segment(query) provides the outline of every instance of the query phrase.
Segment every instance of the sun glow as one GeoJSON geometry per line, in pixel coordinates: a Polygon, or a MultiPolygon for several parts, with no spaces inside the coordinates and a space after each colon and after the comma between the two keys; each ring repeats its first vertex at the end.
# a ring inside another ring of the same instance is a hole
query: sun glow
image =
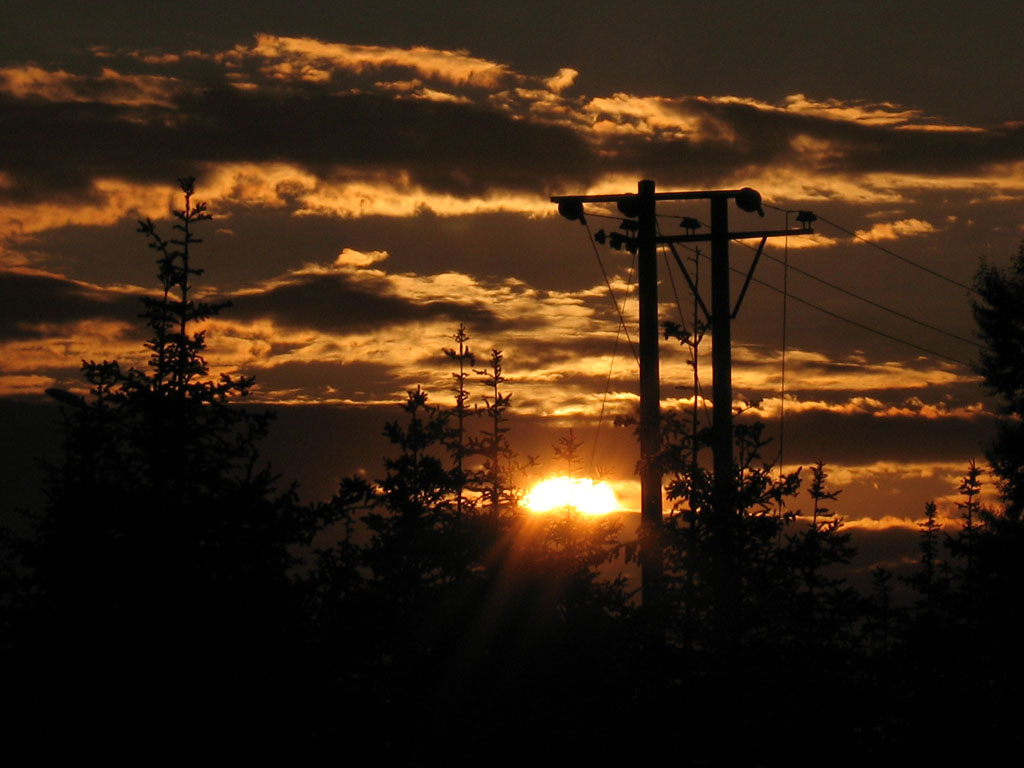
{"type": "Polygon", "coordinates": [[[524,499],[524,505],[533,512],[544,513],[571,507],[586,515],[603,515],[620,508],[614,492],[607,483],[594,481],[588,478],[573,478],[566,476],[553,476],[545,479],[534,485],[524,499]]]}

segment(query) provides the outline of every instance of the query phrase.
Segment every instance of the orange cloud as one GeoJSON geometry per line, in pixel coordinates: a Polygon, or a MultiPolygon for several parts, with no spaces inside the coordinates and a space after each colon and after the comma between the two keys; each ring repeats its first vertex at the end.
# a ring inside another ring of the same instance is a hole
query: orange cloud
{"type": "Polygon", "coordinates": [[[855,529],[871,531],[879,531],[894,528],[899,528],[909,530],[920,530],[917,522],[912,519],[904,517],[899,517],[892,515],[886,515],[877,519],[867,517],[863,517],[854,519],[844,519],[842,529],[846,530],[855,529]]]}
{"type": "Polygon", "coordinates": [[[420,46],[405,49],[396,47],[331,43],[309,38],[287,37],[257,33],[254,47],[239,46],[221,58],[229,61],[254,57],[268,61],[267,72],[274,78],[319,81],[329,79],[332,70],[343,70],[359,74],[386,68],[403,68],[413,70],[419,77],[447,82],[456,85],[467,85],[486,88],[497,88],[501,82],[513,74],[507,66],[476,57],[463,50],[452,51],[420,46]]]}
{"type": "MultiPolygon", "coordinates": [[[[836,245],[839,241],[828,236],[818,233],[811,235],[805,235],[788,237],[784,240],[778,240],[774,247],[776,253],[781,252],[784,242],[784,247],[790,250],[797,250],[815,248],[826,248],[836,245]]],[[[748,239],[744,240],[737,240],[737,242],[756,249],[760,242],[760,239],[748,239]]]]}
{"type": "Polygon", "coordinates": [[[66,226],[108,226],[127,216],[139,218],[149,217],[158,218],[172,208],[175,201],[175,191],[170,185],[133,183],[117,179],[99,178],[94,180],[85,199],[52,199],[34,203],[0,202],[0,236],[24,235],[66,226]]]}
{"type": "Polygon", "coordinates": [[[175,98],[183,89],[182,83],[176,78],[151,75],[124,75],[105,67],[98,78],[70,73],[63,70],[50,71],[31,65],[0,69],[0,91],[9,93],[17,98],[36,98],[60,102],[96,102],[128,106],[172,106],[175,98]]]}
{"type": "MultiPolygon", "coordinates": [[[[832,360],[820,353],[790,348],[787,352],[787,375],[805,391],[853,391],[924,388],[978,380],[976,376],[964,372],[958,365],[920,358],[911,364],[902,362],[869,363],[862,360],[832,360]]],[[[766,389],[777,389],[780,382],[779,353],[773,350],[767,355],[740,345],[734,345],[734,384],[738,390],[762,391],[766,389]]],[[[770,408],[770,399],[761,407],[770,408]]]]}
{"type": "Polygon", "coordinates": [[[926,131],[977,132],[984,130],[973,126],[943,124],[928,116],[921,109],[909,108],[890,102],[870,102],[862,100],[849,101],[840,99],[815,100],[801,93],[787,95],[779,105],[752,98],[731,96],[716,96],[707,98],[711,103],[738,104],[753,107],[761,111],[778,112],[810,116],[835,121],[849,122],[867,125],[926,131]]]}
{"type": "Polygon", "coordinates": [[[454,216],[500,212],[509,212],[535,216],[551,216],[557,211],[545,198],[527,193],[514,193],[497,190],[477,196],[462,196],[433,191],[413,182],[408,173],[353,173],[347,177],[340,171],[325,180],[297,166],[283,163],[225,163],[211,166],[203,179],[204,196],[211,201],[292,208],[295,215],[326,215],[348,218],[375,216],[410,217],[429,212],[441,216],[454,216]]]}
{"type": "Polygon", "coordinates": [[[25,375],[0,375],[0,397],[11,397],[27,395],[39,395],[49,387],[53,386],[57,382],[53,377],[33,374],[25,375]]]}
{"type": "Polygon", "coordinates": [[[66,324],[51,324],[35,327],[43,336],[37,339],[18,339],[0,344],[0,372],[23,375],[31,375],[41,370],[77,367],[81,360],[118,359],[124,368],[131,366],[141,367],[147,363],[149,353],[138,342],[129,340],[134,327],[130,324],[106,320],[85,320],[66,324]]]}
{"type": "Polygon", "coordinates": [[[557,74],[544,80],[545,85],[553,92],[559,93],[572,85],[575,81],[579,73],[577,70],[570,68],[560,68],[557,74]]]}
{"type": "Polygon", "coordinates": [[[589,117],[592,131],[600,135],[637,133],[668,138],[699,140],[713,139],[731,141],[736,137],[725,124],[712,120],[706,115],[687,110],[684,100],[659,97],[643,97],[617,92],[610,98],[593,98],[584,105],[583,113],[589,117]]]}
{"type": "Polygon", "coordinates": [[[863,173],[824,170],[787,164],[748,167],[723,177],[722,186],[750,186],[770,194],[766,201],[786,201],[790,203],[841,202],[853,205],[873,205],[903,206],[913,202],[917,194],[936,191],[959,192],[973,195],[971,202],[990,201],[1014,201],[1024,198],[1024,162],[995,164],[979,167],[973,174],[930,174],[894,171],[863,173]]]}
{"type": "Polygon", "coordinates": [[[497,190],[485,195],[462,196],[429,190],[413,182],[407,173],[375,175],[343,180],[324,181],[302,193],[297,214],[335,215],[344,218],[356,218],[369,215],[388,216],[416,216],[428,211],[440,216],[451,216],[503,212],[521,213],[533,216],[550,216],[555,212],[552,205],[544,198],[533,194],[508,192],[497,190]]]}
{"type": "Polygon", "coordinates": [[[856,232],[857,236],[869,240],[885,240],[898,239],[902,237],[933,233],[938,230],[928,221],[913,218],[889,222],[881,222],[874,225],[869,230],[860,230],[856,232]]]}
{"type": "Polygon", "coordinates": [[[391,82],[385,81],[376,81],[375,86],[381,90],[394,92],[403,95],[408,98],[440,102],[461,103],[472,103],[471,99],[463,95],[459,95],[426,87],[423,82],[417,79],[391,82]]]}
{"type": "MultiPolygon", "coordinates": [[[[971,419],[987,412],[984,406],[981,402],[950,408],[945,402],[927,403],[916,397],[909,398],[899,405],[888,404],[876,398],[859,396],[850,398],[843,402],[832,402],[824,400],[805,400],[793,395],[787,395],[785,399],[785,413],[790,414],[816,412],[825,412],[846,415],[864,414],[880,418],[905,417],[932,419],[971,419]]],[[[750,410],[752,414],[766,420],[778,419],[782,403],[778,397],[762,399],[758,406],[750,410]]]]}

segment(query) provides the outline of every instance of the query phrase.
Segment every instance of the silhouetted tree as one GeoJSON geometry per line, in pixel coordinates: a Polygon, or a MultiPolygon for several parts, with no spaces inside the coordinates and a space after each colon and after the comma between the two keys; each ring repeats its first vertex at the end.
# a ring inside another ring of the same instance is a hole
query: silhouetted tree
{"type": "Polygon", "coordinates": [[[828,490],[826,484],[827,474],[821,461],[811,467],[811,482],[808,490],[812,501],[810,520],[796,520],[793,525],[803,528],[787,536],[786,548],[798,580],[797,619],[801,626],[804,646],[835,645],[844,626],[849,627],[855,615],[856,594],[845,583],[845,576],[837,573],[839,567],[848,565],[855,551],[850,542],[850,533],[841,531],[842,519],[823,503],[837,499],[841,492],[828,490]]]}
{"type": "MultiPolygon", "coordinates": [[[[735,508],[732,523],[737,542],[734,578],[738,580],[740,603],[736,608],[739,634],[730,639],[730,643],[761,643],[783,629],[797,589],[794,572],[781,547],[783,540],[781,536],[796,514],[779,502],[796,494],[800,484],[800,470],[781,476],[760,455],[767,442],[763,435],[763,423],[738,423],[734,426],[736,457],[733,476],[735,508]]],[[[690,617],[686,624],[698,635],[697,646],[708,649],[716,644],[721,633],[705,634],[714,629],[723,608],[714,602],[721,596],[713,587],[723,567],[715,561],[720,555],[708,523],[712,505],[713,479],[709,470],[691,460],[695,443],[698,451],[710,443],[710,430],[701,430],[695,437],[688,431],[689,420],[684,417],[668,435],[681,435],[683,439],[670,441],[664,450],[666,467],[673,473],[666,490],[673,507],[667,522],[669,542],[666,552],[670,587],[683,617],[690,617]]],[[[692,645],[694,641],[681,638],[684,644],[692,645]]]]}
{"type": "Polygon", "coordinates": [[[484,466],[476,473],[476,486],[493,517],[500,517],[502,511],[514,507],[517,502],[510,480],[514,454],[507,437],[506,412],[511,404],[512,395],[501,387],[509,380],[503,375],[503,353],[496,348],[491,351],[488,368],[473,371],[482,378],[482,383],[487,393],[482,396],[485,404],[482,415],[489,422],[479,437],[472,438],[469,443],[469,452],[482,457],[484,466]]]}
{"type": "Polygon", "coordinates": [[[962,499],[956,503],[960,513],[961,526],[954,536],[946,536],[946,544],[952,556],[963,564],[953,572],[957,581],[957,611],[960,620],[972,625],[978,596],[977,591],[976,554],[978,537],[983,526],[980,499],[982,484],[980,479],[981,468],[971,459],[967,472],[961,480],[959,490],[962,499]]]}
{"type": "Polygon", "coordinates": [[[948,583],[940,556],[941,526],[937,520],[937,507],[933,501],[925,504],[925,520],[918,524],[921,530],[919,538],[920,557],[918,571],[907,578],[907,582],[919,595],[918,606],[920,615],[927,626],[933,629],[941,611],[945,610],[948,591],[948,583]]]}
{"type": "Polygon", "coordinates": [[[898,613],[894,605],[892,584],[893,574],[889,569],[878,566],[871,570],[872,584],[865,627],[869,653],[888,660],[898,631],[898,613]]]}
{"type": "Polygon", "coordinates": [[[1020,421],[1024,413],[1024,325],[1021,321],[1021,308],[1024,304],[1024,242],[1009,268],[1003,269],[984,263],[977,272],[975,283],[979,298],[971,304],[983,347],[976,370],[983,376],[986,388],[1001,398],[1003,411],[1009,416],[1000,422],[999,432],[986,454],[999,480],[1000,490],[1006,505],[1006,514],[1018,520],[1024,512],[1024,422],[1020,421]]]}
{"type": "Polygon", "coordinates": [[[564,472],[567,477],[576,478],[582,465],[583,460],[579,452],[583,442],[576,437],[571,427],[567,434],[559,437],[557,442],[553,447],[556,460],[564,463],[564,472]]]}
{"type": "Polygon", "coordinates": [[[187,759],[202,751],[228,749],[248,720],[259,722],[279,705],[285,680],[282,664],[301,616],[295,611],[288,571],[297,563],[291,548],[312,536],[311,520],[296,503],[294,488],[277,490],[277,478],[259,462],[258,443],[268,429],[271,415],[243,410],[231,402],[247,394],[253,379],[241,377],[208,378],[202,323],[226,306],[195,300],[192,279],[202,273],[192,262],[196,225],[209,219],[205,204],[193,203],[194,179],[180,179],[185,208],[176,212],[175,237],[164,241],[151,220],[140,221],[139,229],[156,251],[161,294],[144,297],[144,317],[150,329],[148,369],[123,369],[116,361],[84,362],[81,370],[91,389],[89,398],[55,393],[67,406],[63,410],[63,461],[50,469],[46,510],[35,518],[34,536],[24,546],[26,563],[33,569],[36,597],[28,668],[40,674],[39,695],[54,697],[54,718],[89,743],[136,754],[177,733],[168,753],[187,759]]]}
{"type": "Polygon", "coordinates": [[[466,388],[468,373],[475,364],[475,358],[467,343],[469,338],[464,325],[460,324],[458,329],[452,338],[458,344],[458,348],[443,348],[443,353],[458,364],[458,371],[452,374],[454,381],[455,406],[453,412],[455,422],[451,429],[447,447],[454,458],[459,486],[459,493],[457,501],[457,507],[460,514],[465,501],[464,494],[466,478],[464,463],[467,453],[466,431],[465,424],[467,417],[474,412],[468,405],[470,394],[466,388]]]}
{"type": "Polygon", "coordinates": [[[794,754],[797,763],[823,753],[834,733],[814,731],[794,737],[790,714],[811,702],[853,734],[855,716],[874,724],[864,708],[878,681],[859,660],[856,642],[862,603],[842,577],[854,551],[829,503],[839,493],[828,488],[824,464],[812,468],[809,511],[801,515],[794,500],[801,486],[800,470],[783,473],[762,457],[767,443],[763,424],[743,416],[734,424],[733,527],[736,537],[735,559],[726,562],[734,571],[739,598],[732,617],[723,618],[719,601],[730,593],[714,586],[720,576],[722,551],[709,524],[714,481],[704,454],[711,440],[710,429],[693,434],[691,414],[668,415],[663,461],[671,476],[666,486],[673,507],[668,519],[667,576],[673,607],[670,639],[672,655],[670,694],[675,720],[686,723],[693,734],[720,732],[723,713],[744,702],[743,743],[723,745],[722,740],[695,738],[690,756],[693,762],[751,764],[772,760],[764,755],[794,754]]]}

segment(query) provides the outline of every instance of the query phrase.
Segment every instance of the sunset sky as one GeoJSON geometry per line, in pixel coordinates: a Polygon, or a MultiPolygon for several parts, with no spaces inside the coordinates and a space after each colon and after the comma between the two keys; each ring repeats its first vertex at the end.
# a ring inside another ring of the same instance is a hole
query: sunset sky
{"type": "MultiPolygon", "coordinates": [[[[982,258],[1005,265],[1024,236],[1023,5],[1017,2],[643,3],[640,11],[622,3],[285,3],[267,2],[74,4],[12,1],[0,13],[0,111],[4,140],[0,168],[0,397],[28,405],[50,386],[81,390],[83,358],[145,365],[138,294],[156,286],[154,261],[134,222],[149,215],[168,233],[177,176],[197,176],[197,195],[215,215],[197,252],[203,292],[234,304],[208,327],[212,370],[256,375],[255,401],[277,405],[281,422],[267,451],[315,499],[358,468],[379,474],[383,427],[408,389],[422,384],[436,404],[450,404],[451,366],[442,353],[461,321],[480,365],[492,347],[503,349],[513,400],[514,448],[551,464],[550,444],[573,426],[589,459],[606,389],[605,415],[594,457],[630,505],[635,443],[610,420],[636,407],[636,369],[584,227],[558,217],[550,195],[634,192],[639,178],[655,179],[659,191],[755,187],[767,202],[765,219],[730,209],[737,229],[783,228],[786,209],[814,211],[817,236],[789,241],[784,463],[796,467],[824,459],[842,496],[836,508],[850,520],[918,519],[926,500],[952,496],[970,458],[981,459],[996,408],[967,364],[977,358],[968,288],[982,258]]],[[[736,400],[755,401],[777,437],[783,328],[782,294],[754,283],[733,328],[736,400]]],[[[685,349],[664,341],[661,385],[666,407],[693,402],[685,349]]],[[[598,248],[626,316],[635,323],[630,254],[598,248]]],[[[678,271],[662,266],[661,317],[678,321],[670,273],[689,323],[693,302],[678,271]]],[[[776,238],[757,267],[756,279],[781,289],[785,242],[776,238]]],[[[709,221],[706,204],[664,204],[663,232],[679,233],[679,215],[709,221]]],[[[614,209],[593,207],[590,228],[615,229],[614,209]]],[[[710,338],[702,346],[701,376],[710,396],[710,338]]],[[[746,271],[753,253],[737,243],[732,263],[746,271]]]]}

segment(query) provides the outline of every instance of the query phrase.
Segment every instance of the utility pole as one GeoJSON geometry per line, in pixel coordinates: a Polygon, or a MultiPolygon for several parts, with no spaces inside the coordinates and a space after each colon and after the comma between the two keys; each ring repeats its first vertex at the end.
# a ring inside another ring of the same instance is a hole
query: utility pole
{"type": "MultiPolygon", "coordinates": [[[[709,523],[712,532],[713,562],[712,578],[716,604],[716,632],[727,646],[732,642],[740,604],[735,508],[733,488],[734,468],[732,437],[731,321],[736,315],[768,237],[814,234],[808,218],[800,229],[729,232],[728,201],[732,198],[741,210],[764,215],[759,192],[749,188],[705,191],[657,192],[654,180],[640,180],[637,193],[551,197],[563,217],[584,222],[583,203],[615,202],[625,217],[622,227],[626,234],[599,232],[594,239],[637,253],[639,306],[641,534],[640,538],[641,598],[648,632],[645,642],[650,662],[659,667],[663,649],[666,612],[663,567],[662,470],[660,466],[660,408],[657,246],[711,241],[712,307],[707,317],[712,329],[714,487],[709,523]],[[710,204],[710,233],[696,233],[700,222],[684,220],[690,234],[662,236],[657,233],[657,201],[708,200],[710,204]],[[734,309],[730,305],[729,240],[762,238],[734,309]]],[[[676,260],[702,308],[704,303],[678,254],[676,260]]]]}
{"type": "Polygon", "coordinates": [[[639,557],[641,572],[641,597],[647,619],[648,641],[652,653],[660,657],[663,651],[665,615],[662,527],[662,471],[659,458],[661,450],[660,380],[658,303],[657,234],[655,181],[643,180],[638,183],[636,201],[639,319],[640,395],[640,425],[641,531],[639,557]]]}

